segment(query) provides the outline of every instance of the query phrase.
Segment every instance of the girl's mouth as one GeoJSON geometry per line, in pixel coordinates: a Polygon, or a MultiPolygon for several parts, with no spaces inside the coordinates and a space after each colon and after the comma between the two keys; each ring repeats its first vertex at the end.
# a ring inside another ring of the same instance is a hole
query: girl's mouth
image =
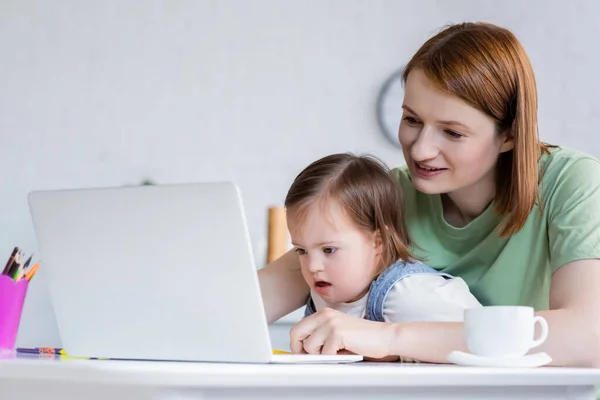
{"type": "Polygon", "coordinates": [[[316,281],[315,284],[315,290],[319,295],[323,296],[327,296],[328,293],[330,288],[332,287],[331,283],[324,281],[316,281]]]}

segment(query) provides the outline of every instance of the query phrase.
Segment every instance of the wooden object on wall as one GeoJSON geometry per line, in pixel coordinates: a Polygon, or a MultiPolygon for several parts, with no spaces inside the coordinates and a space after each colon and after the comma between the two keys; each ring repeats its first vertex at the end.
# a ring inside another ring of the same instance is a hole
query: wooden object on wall
{"type": "Polygon", "coordinates": [[[268,235],[267,258],[267,263],[271,262],[283,255],[288,249],[288,234],[285,211],[285,207],[270,207],[268,211],[268,235]]]}

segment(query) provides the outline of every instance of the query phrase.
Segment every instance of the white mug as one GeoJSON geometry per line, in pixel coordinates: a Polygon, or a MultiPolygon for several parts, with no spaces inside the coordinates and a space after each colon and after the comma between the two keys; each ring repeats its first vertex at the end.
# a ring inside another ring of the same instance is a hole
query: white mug
{"type": "Polygon", "coordinates": [[[524,356],[532,348],[539,346],[547,339],[548,331],[547,321],[542,316],[534,316],[534,308],[523,306],[486,306],[464,310],[464,320],[466,335],[466,342],[470,353],[485,357],[517,357],[524,356]],[[540,338],[534,339],[535,326],[538,322],[540,326],[540,338]]]}

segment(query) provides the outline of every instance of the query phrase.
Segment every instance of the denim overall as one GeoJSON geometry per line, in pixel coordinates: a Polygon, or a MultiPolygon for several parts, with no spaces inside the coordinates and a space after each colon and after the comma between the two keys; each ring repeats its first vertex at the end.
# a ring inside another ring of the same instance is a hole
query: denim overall
{"type": "MultiPolygon", "coordinates": [[[[399,281],[408,276],[419,274],[429,274],[438,275],[451,280],[452,276],[438,271],[420,262],[410,262],[398,261],[389,267],[382,273],[371,283],[366,305],[366,313],[365,318],[372,321],[384,322],[383,309],[385,300],[392,287],[399,281]]],[[[310,294],[305,309],[305,317],[311,315],[317,311],[310,294]]]]}

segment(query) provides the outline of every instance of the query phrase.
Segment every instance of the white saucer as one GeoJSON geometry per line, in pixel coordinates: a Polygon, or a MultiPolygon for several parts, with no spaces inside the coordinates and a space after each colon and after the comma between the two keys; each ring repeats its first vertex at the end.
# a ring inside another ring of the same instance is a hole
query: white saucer
{"type": "Polygon", "coordinates": [[[460,351],[452,351],[447,357],[448,361],[455,364],[464,366],[487,367],[523,368],[529,368],[538,367],[549,364],[552,360],[550,356],[545,352],[541,352],[520,357],[484,357],[460,351]]]}

